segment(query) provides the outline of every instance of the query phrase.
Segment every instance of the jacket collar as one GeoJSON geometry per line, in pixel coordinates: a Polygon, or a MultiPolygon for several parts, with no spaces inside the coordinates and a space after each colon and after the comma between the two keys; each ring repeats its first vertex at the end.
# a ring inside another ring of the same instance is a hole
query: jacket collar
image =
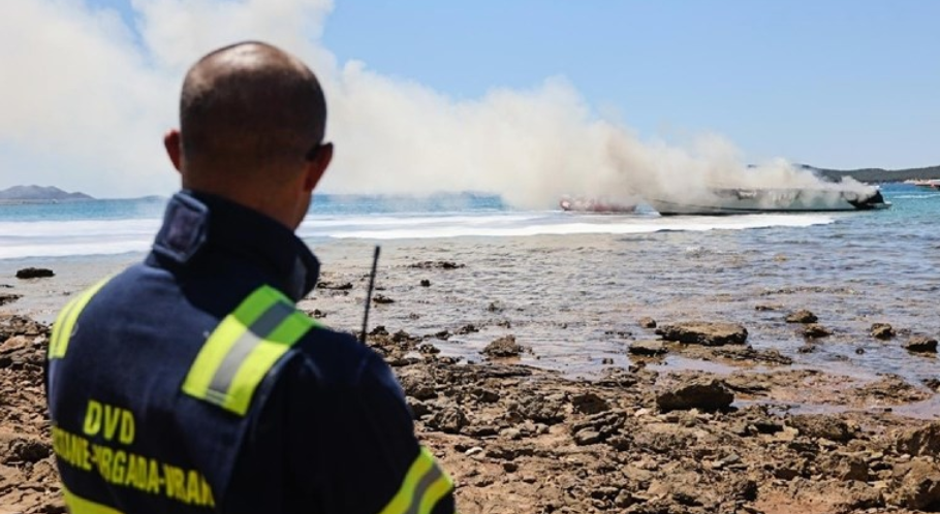
{"type": "Polygon", "coordinates": [[[184,267],[205,248],[217,247],[248,258],[272,273],[281,283],[273,284],[297,302],[315,288],[319,272],[319,262],[307,246],[286,226],[258,212],[221,197],[204,193],[182,190],[170,199],[165,214],[163,224],[153,245],[153,252],[162,262],[169,261],[175,266],[184,267]]]}

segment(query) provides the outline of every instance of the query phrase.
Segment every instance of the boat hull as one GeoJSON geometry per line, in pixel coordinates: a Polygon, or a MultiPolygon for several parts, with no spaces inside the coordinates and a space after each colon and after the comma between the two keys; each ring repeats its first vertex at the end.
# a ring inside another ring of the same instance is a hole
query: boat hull
{"type": "Polygon", "coordinates": [[[876,189],[867,194],[852,191],[830,190],[786,189],[749,190],[743,189],[715,189],[693,201],[682,201],[666,199],[649,200],[650,205],[662,215],[721,215],[767,213],[831,212],[882,209],[889,207],[890,203],[885,202],[880,192],[876,189]]]}

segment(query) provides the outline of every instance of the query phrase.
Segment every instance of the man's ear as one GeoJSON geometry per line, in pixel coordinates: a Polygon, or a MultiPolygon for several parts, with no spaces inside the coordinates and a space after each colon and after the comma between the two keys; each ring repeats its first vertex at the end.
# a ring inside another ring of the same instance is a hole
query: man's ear
{"type": "Polygon", "coordinates": [[[174,129],[167,132],[164,137],[164,146],[169,157],[174,167],[177,171],[181,171],[181,160],[182,156],[180,130],[174,129]]]}
{"type": "Polygon", "coordinates": [[[312,191],[316,186],[324,174],[332,159],[334,148],[332,143],[327,143],[320,146],[314,158],[308,162],[307,171],[303,186],[306,192],[312,191]]]}

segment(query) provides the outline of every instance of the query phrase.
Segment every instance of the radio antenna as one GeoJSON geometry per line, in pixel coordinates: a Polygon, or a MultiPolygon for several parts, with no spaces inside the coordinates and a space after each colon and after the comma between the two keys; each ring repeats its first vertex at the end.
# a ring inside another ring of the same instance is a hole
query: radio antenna
{"type": "Polygon", "coordinates": [[[377,265],[380,253],[380,246],[376,245],[374,250],[374,254],[367,293],[365,307],[363,323],[360,338],[361,343],[365,344],[368,324],[368,320],[377,271],[377,265]]]}

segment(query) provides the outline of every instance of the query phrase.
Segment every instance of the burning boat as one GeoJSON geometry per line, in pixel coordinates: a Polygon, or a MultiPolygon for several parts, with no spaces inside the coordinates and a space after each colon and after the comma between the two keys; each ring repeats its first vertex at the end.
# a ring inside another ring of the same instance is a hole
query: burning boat
{"type": "Polygon", "coordinates": [[[889,207],[890,203],[886,202],[878,188],[870,186],[863,188],[791,188],[769,189],[714,188],[689,198],[673,198],[647,199],[649,204],[662,215],[707,215],[741,214],[775,212],[827,212],[881,209],[889,207]]]}
{"type": "Polygon", "coordinates": [[[933,179],[927,180],[913,179],[915,180],[909,180],[904,182],[918,187],[940,190],[940,180],[933,179]]]}
{"type": "Polygon", "coordinates": [[[579,198],[566,198],[561,199],[559,205],[562,210],[572,212],[597,213],[614,214],[633,213],[636,209],[637,205],[633,203],[615,202],[597,199],[579,198]]]}

